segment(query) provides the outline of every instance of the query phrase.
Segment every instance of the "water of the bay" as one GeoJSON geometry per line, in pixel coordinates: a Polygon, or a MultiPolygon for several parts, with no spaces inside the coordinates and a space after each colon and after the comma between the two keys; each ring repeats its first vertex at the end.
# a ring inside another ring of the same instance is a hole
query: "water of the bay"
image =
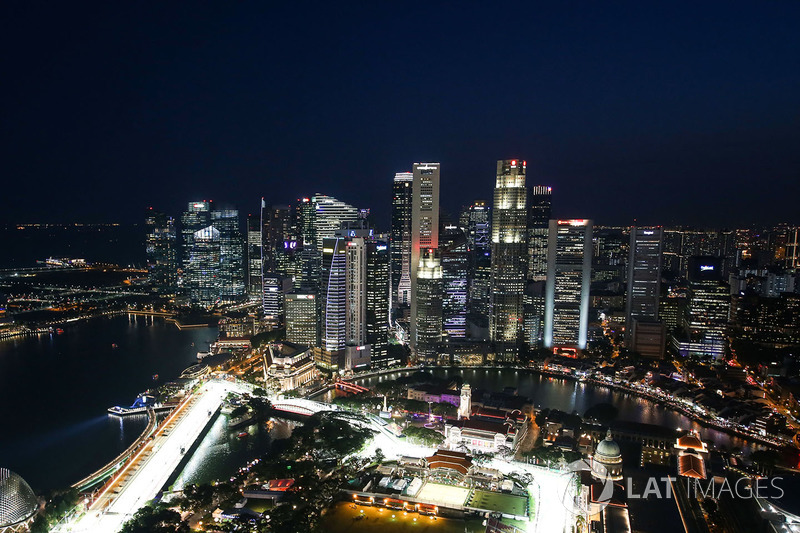
{"type": "MultiPolygon", "coordinates": [[[[610,403],[619,409],[618,419],[681,429],[698,431],[704,439],[718,446],[724,446],[729,449],[736,448],[744,448],[749,445],[745,440],[727,433],[703,426],[679,413],[640,397],[620,392],[610,388],[572,380],[550,377],[526,371],[503,369],[463,369],[436,368],[428,370],[435,376],[453,378],[457,376],[474,389],[481,389],[498,392],[507,387],[514,387],[518,395],[532,399],[537,409],[549,408],[582,415],[591,407],[599,403],[610,403]]],[[[355,381],[360,385],[371,387],[386,379],[396,379],[400,374],[393,374],[389,376],[376,376],[355,381]]],[[[408,375],[408,371],[401,375],[408,375]]]]}
{"type": "Polygon", "coordinates": [[[110,318],[99,318],[65,328],[65,333],[0,340],[0,412],[3,416],[0,431],[0,465],[18,473],[37,490],[67,486],[111,460],[137,438],[147,423],[145,417],[121,419],[107,414],[106,409],[114,405],[131,405],[137,395],[155,384],[153,376],[158,374],[160,382],[178,377],[182,370],[196,361],[196,352],[207,348],[217,335],[216,328],[180,330],[163,319],[123,315],[110,318]]]}

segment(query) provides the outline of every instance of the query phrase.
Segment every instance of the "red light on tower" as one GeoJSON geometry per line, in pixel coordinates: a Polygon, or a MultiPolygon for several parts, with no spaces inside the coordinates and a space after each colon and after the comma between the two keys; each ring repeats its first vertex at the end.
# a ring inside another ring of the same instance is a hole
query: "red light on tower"
{"type": "Polygon", "coordinates": [[[517,164],[516,160],[512,160],[511,163],[512,166],[516,166],[516,162],[517,164]]]}

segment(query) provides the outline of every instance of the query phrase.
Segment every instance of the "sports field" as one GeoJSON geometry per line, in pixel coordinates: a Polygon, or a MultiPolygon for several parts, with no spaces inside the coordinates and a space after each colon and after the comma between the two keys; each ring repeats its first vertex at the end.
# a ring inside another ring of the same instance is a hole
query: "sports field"
{"type": "Polygon", "coordinates": [[[433,502],[438,505],[447,506],[459,506],[464,504],[469,495],[469,489],[447,485],[431,483],[427,483],[416,497],[426,502],[433,502]]]}
{"type": "Polygon", "coordinates": [[[526,516],[527,498],[508,494],[476,490],[473,495],[468,505],[471,507],[491,511],[497,511],[508,515],[519,516],[526,516]]]}

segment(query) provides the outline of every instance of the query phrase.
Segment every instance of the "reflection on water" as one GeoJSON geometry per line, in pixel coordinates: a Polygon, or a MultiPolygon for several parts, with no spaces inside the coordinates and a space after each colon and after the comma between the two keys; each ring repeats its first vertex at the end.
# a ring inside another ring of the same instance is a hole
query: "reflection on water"
{"type": "MultiPolygon", "coordinates": [[[[639,422],[686,430],[691,429],[699,431],[702,438],[718,446],[733,447],[748,447],[745,440],[711,428],[704,427],[683,415],[640,397],[617,391],[610,388],[588,383],[541,375],[533,372],[505,369],[464,369],[434,368],[429,370],[434,376],[451,378],[459,376],[474,389],[481,389],[498,392],[507,387],[516,387],[518,395],[531,398],[537,408],[550,408],[583,415],[589,408],[598,403],[611,403],[619,409],[619,419],[639,422]]],[[[378,376],[355,380],[358,384],[371,387],[384,380],[395,379],[401,375],[409,375],[413,370],[389,376],[378,376]]],[[[326,397],[331,398],[333,393],[329,392],[326,397]]]]}
{"type": "Polygon", "coordinates": [[[209,430],[173,484],[172,490],[182,490],[186,485],[206,483],[229,478],[235,474],[238,468],[268,452],[272,441],[289,437],[296,423],[280,419],[273,419],[266,423],[255,424],[245,428],[229,430],[227,426],[228,415],[220,415],[209,430]],[[247,436],[238,437],[241,432],[246,432],[247,436]]]}

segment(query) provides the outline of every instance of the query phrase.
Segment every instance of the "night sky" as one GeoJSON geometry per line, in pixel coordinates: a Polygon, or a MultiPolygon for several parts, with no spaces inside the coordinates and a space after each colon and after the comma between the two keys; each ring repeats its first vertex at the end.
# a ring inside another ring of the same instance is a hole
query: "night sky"
{"type": "Polygon", "coordinates": [[[518,157],[528,160],[528,183],[553,185],[556,216],[592,217],[600,224],[657,223],[732,227],[800,219],[800,2],[522,2],[487,8],[488,2],[327,2],[319,4],[252,2],[50,2],[6,1],[0,7],[0,157],[1,171],[0,222],[140,222],[148,205],[178,215],[188,200],[207,198],[237,206],[244,213],[256,211],[261,196],[276,204],[320,192],[372,210],[388,225],[392,176],[417,161],[442,162],[442,207],[452,213],[475,199],[491,199],[496,159],[518,157]]]}

